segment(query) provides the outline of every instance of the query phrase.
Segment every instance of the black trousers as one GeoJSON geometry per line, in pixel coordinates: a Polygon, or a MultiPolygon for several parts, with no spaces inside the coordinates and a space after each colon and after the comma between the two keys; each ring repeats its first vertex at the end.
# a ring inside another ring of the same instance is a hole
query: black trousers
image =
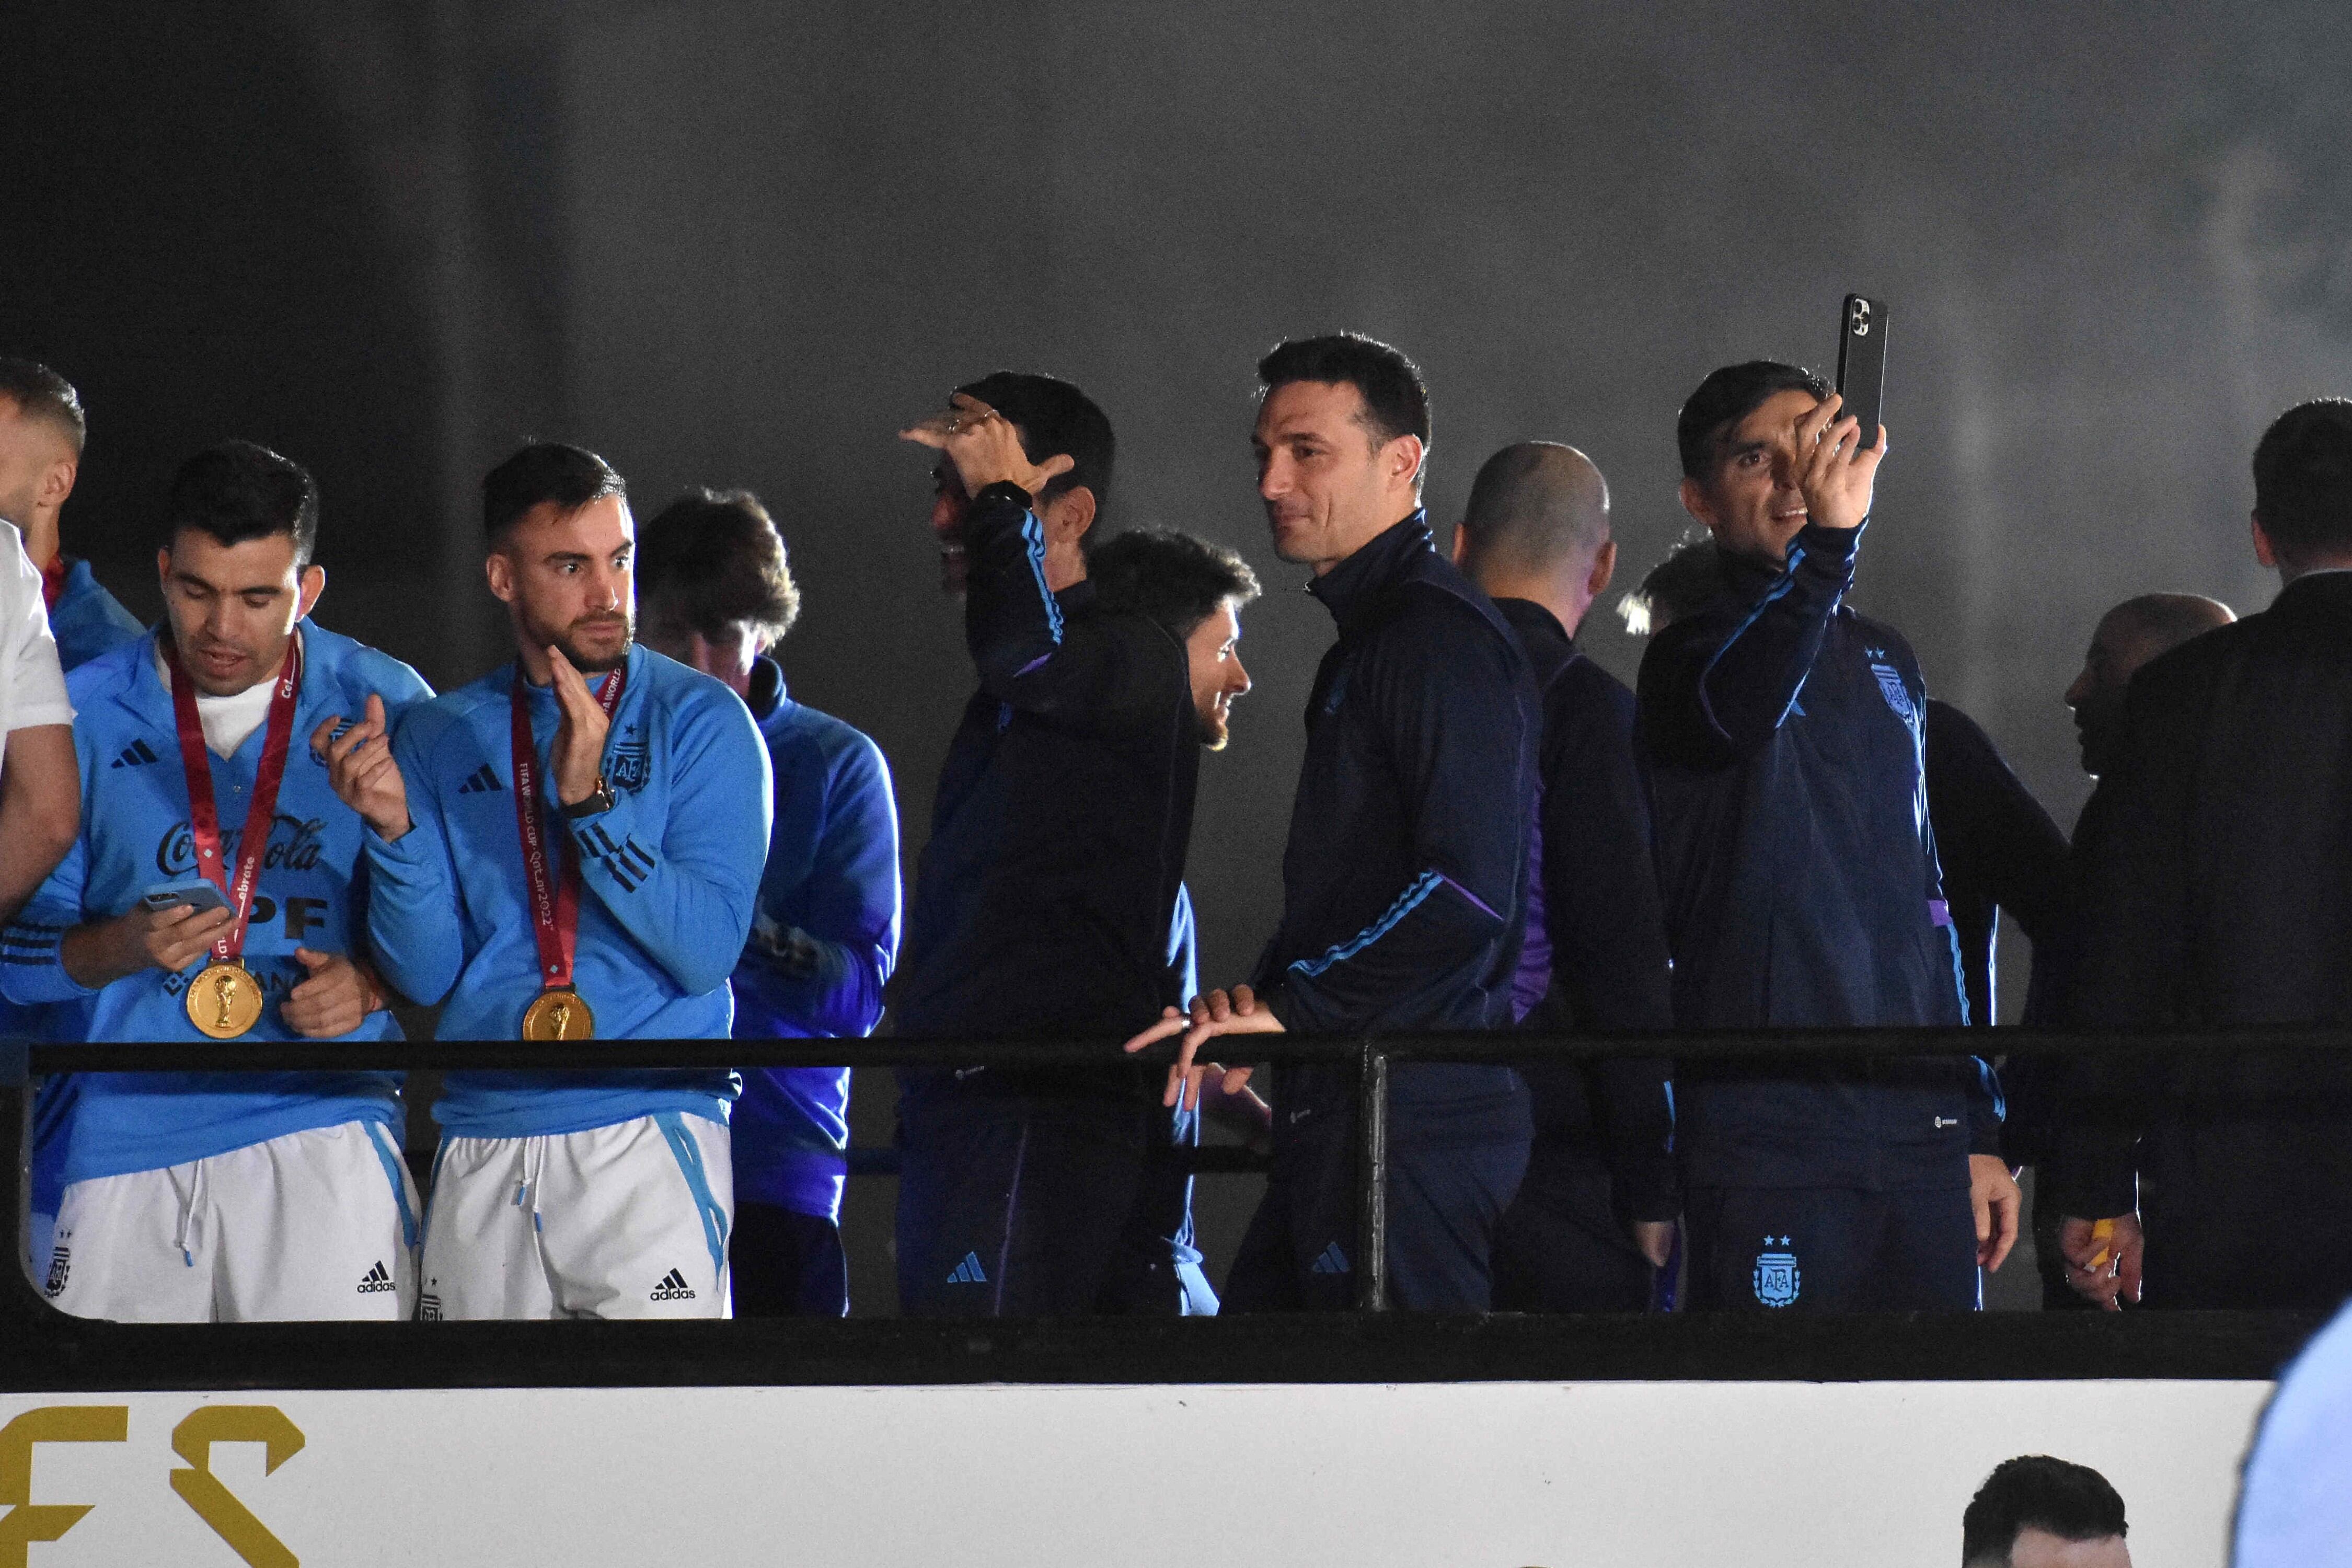
{"type": "Polygon", "coordinates": [[[1689,1258],[1688,1304],[1691,1310],[1860,1311],[1972,1310],[1981,1306],[1972,1206],[1966,1187],[1901,1191],[1870,1191],[1843,1188],[1747,1188],[1717,1186],[1691,1188],[1685,1202],[1689,1258]]]}
{"type": "Polygon", "coordinates": [[[1199,1306],[1186,1278],[1198,1279],[1198,1254],[1190,1250],[1190,1174],[1171,1160],[1171,1112],[1154,1103],[1124,1097],[1031,1096],[938,1085],[901,1099],[901,1172],[897,1220],[898,1268],[901,1313],[928,1317],[1073,1316],[1102,1313],[1180,1315],[1199,1306]]]}
{"type": "MultiPolygon", "coordinates": [[[[1400,1105],[1391,1114],[1385,1259],[1391,1303],[1399,1309],[1432,1312],[1481,1312],[1492,1306],[1491,1254],[1495,1229],[1518,1186],[1529,1155],[1528,1115],[1524,1090],[1504,1101],[1433,1110],[1400,1105]]],[[[1277,1099],[1277,1133],[1267,1190],[1242,1242],[1223,1296],[1226,1311],[1348,1310],[1355,1305],[1355,1253],[1360,1246],[1356,1121],[1351,1106],[1321,1105],[1295,1123],[1277,1099]]]]}
{"type": "Polygon", "coordinates": [[[807,1215],[771,1204],[739,1202],[729,1246],[732,1307],[737,1317],[847,1316],[849,1303],[846,1262],[837,1222],[824,1216],[807,1215]]]}
{"type": "Polygon", "coordinates": [[[1534,1312],[1643,1312],[1652,1306],[1657,1271],[1636,1247],[1614,1210],[1612,1183],[1598,1162],[1550,1148],[1539,1138],[1525,1180],[1498,1226],[1492,1247],[1493,1307],[1498,1310],[1534,1312]]]}

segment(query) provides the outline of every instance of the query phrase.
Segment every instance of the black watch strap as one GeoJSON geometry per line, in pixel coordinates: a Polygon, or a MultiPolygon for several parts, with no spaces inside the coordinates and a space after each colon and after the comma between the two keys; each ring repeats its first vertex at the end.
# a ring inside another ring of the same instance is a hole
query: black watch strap
{"type": "Polygon", "coordinates": [[[1010,480],[1000,480],[983,487],[972,500],[974,505],[998,500],[1009,501],[1025,512],[1034,509],[1034,499],[1030,492],[1010,480]]]}
{"type": "Polygon", "coordinates": [[[562,815],[567,819],[577,819],[598,815],[611,809],[614,804],[614,795],[604,779],[600,773],[591,793],[580,802],[562,807],[562,815]]]}

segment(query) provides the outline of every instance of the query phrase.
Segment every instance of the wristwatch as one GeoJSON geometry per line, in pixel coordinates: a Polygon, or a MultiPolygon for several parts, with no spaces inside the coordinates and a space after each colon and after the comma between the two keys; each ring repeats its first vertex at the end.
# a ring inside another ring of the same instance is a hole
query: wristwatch
{"type": "Polygon", "coordinates": [[[1010,480],[998,480],[984,487],[971,500],[975,506],[994,500],[1005,500],[1026,511],[1034,510],[1034,498],[1028,490],[1010,480]]]}
{"type": "Polygon", "coordinates": [[[601,814],[611,809],[615,805],[615,796],[601,773],[596,779],[591,793],[580,802],[562,806],[562,815],[567,819],[579,819],[601,814]]]}

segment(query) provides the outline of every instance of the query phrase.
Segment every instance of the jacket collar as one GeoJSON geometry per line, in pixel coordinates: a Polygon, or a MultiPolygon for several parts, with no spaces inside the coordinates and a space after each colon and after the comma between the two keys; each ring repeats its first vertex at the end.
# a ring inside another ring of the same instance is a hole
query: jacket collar
{"type": "Polygon", "coordinates": [[[2293,614],[2315,613],[2326,616],[2352,613],[2352,570],[2325,570],[2304,574],[2284,587],[2272,604],[2272,611],[2286,608],[2293,614]]]}
{"type": "Polygon", "coordinates": [[[1420,509],[1380,533],[1324,574],[1307,584],[1307,590],[1329,609],[1343,634],[1360,625],[1385,589],[1407,578],[1422,558],[1433,555],[1435,548],[1424,509],[1420,509]]]}
{"type": "MultiPolygon", "coordinates": [[[[177,727],[171,690],[158,669],[159,646],[167,621],[158,623],[134,644],[126,645],[131,668],[113,694],[121,707],[164,735],[176,735],[177,727]]],[[[299,624],[305,658],[295,704],[294,743],[298,748],[307,745],[308,736],[326,715],[325,710],[339,700],[332,681],[336,658],[326,638],[307,616],[299,624]]],[[[355,721],[362,715],[355,712],[341,715],[355,721]]]]}
{"type": "Polygon", "coordinates": [[[1537,642],[1549,643],[1567,652],[1575,652],[1575,638],[1547,606],[1525,599],[1504,597],[1493,600],[1497,610],[1523,638],[1537,642]]]}
{"type": "Polygon", "coordinates": [[[747,703],[755,721],[763,721],[785,705],[788,700],[787,687],[782,668],[774,659],[763,655],[754,659],[751,674],[747,703]]]}

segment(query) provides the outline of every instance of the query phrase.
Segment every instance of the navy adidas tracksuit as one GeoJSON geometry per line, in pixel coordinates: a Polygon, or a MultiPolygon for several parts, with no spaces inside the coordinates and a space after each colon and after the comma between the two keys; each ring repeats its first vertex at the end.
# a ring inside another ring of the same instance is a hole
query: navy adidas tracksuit
{"type": "MultiPolygon", "coordinates": [[[[1496,601],[1529,658],[1542,703],[1541,801],[1535,820],[1533,878],[1515,997],[1526,1028],[1622,1033],[1671,1030],[1670,970],[1644,799],[1633,751],[1633,693],[1577,649],[1570,635],[1548,608],[1523,599],[1496,601]]],[[[1504,1310],[1642,1311],[1653,1303],[1656,1271],[1633,1244],[1627,1222],[1676,1219],[1671,1059],[1664,1055],[1591,1060],[1528,1060],[1520,1065],[1533,1099],[1535,1135],[1526,1176],[1495,1238],[1494,1307],[1504,1310]]]]}
{"type": "MultiPolygon", "coordinates": [[[[1307,746],[1284,858],[1285,914],[1256,970],[1256,989],[1288,1029],[1328,1033],[1507,1028],[1530,875],[1528,826],[1534,806],[1540,718],[1527,660],[1504,618],[1433,547],[1424,514],[1415,511],[1309,585],[1337,620],[1339,637],[1320,664],[1308,705],[1307,746]]],[[[1530,1131],[1528,1091],[1507,1066],[1402,1063],[1391,1072],[1388,1271],[1393,1302],[1412,1310],[1480,1310],[1489,1306],[1490,1237],[1525,1169],[1530,1131]]],[[[1228,1310],[1340,1309],[1351,1304],[1356,1230],[1356,1074],[1350,1067],[1286,1069],[1276,1077],[1273,1165],[1266,1192],[1228,1281],[1228,1310]]]]}
{"type": "Polygon", "coordinates": [[[905,952],[891,989],[894,1030],[901,1036],[1096,1039],[1103,1066],[1019,1073],[983,1068],[901,1074],[898,1262],[901,1310],[926,1315],[1066,1315],[1099,1311],[1214,1310],[1190,1229],[1190,1177],[1167,1158],[1173,1141],[1197,1141],[1197,1117],[1174,1118],[1159,1104],[1163,1075],[1120,1055],[1123,1040],[1191,999],[1195,973],[1192,918],[1182,881],[1202,745],[1182,643],[1146,616],[1101,612],[1090,584],[1046,591],[1042,528],[1017,490],[1002,485],[975,497],[965,516],[967,640],[981,679],[945,761],[917,878],[905,952]]]}
{"type": "MultiPolygon", "coordinates": [[[[1897,633],[1844,605],[1861,532],[1807,525],[1790,544],[1785,567],[1726,557],[1727,596],[1662,632],[1646,654],[1640,675],[1639,748],[1651,776],[1656,851],[1675,971],[1675,1022],[1685,1029],[1960,1025],[1967,1016],[1927,807],[1923,762],[1925,689],[1913,654],[1897,633]]],[[[1865,1063],[1680,1064],[1677,1109],[1694,1307],[1970,1308],[1979,1299],[1968,1155],[1997,1152],[2000,1110],[1990,1068],[1976,1059],[1876,1058],[1865,1063]]]]}

